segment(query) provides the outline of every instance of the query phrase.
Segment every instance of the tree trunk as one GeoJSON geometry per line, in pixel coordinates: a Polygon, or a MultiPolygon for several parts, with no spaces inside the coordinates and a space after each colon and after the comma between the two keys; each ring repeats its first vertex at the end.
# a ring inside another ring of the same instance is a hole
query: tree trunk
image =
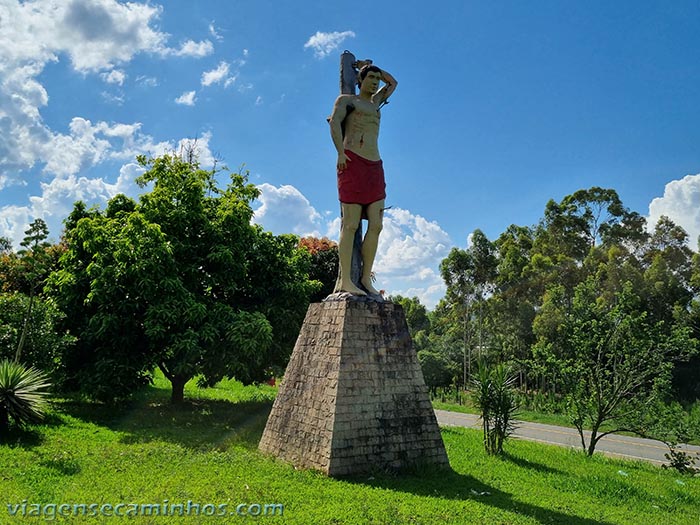
{"type": "Polygon", "coordinates": [[[180,404],[184,402],[184,386],[190,378],[179,375],[170,371],[164,362],[162,362],[158,365],[166,378],[171,382],[171,404],[180,404]]]}
{"type": "Polygon", "coordinates": [[[597,436],[598,432],[598,427],[594,426],[591,431],[591,434],[587,452],[588,457],[593,456],[597,443],[599,439],[597,436]]]}
{"type": "Polygon", "coordinates": [[[20,361],[25,341],[32,312],[33,305],[34,299],[34,289],[32,286],[30,289],[30,295],[28,308],[24,318],[22,330],[19,341],[18,346],[16,351],[15,362],[19,363],[20,361]]]}
{"type": "Polygon", "coordinates": [[[0,404],[0,438],[7,434],[9,430],[9,416],[8,412],[6,408],[3,404],[0,404]]]}
{"type": "Polygon", "coordinates": [[[171,379],[170,379],[172,387],[171,398],[171,404],[182,404],[184,401],[184,388],[186,383],[188,379],[178,375],[173,375],[171,379]]]}

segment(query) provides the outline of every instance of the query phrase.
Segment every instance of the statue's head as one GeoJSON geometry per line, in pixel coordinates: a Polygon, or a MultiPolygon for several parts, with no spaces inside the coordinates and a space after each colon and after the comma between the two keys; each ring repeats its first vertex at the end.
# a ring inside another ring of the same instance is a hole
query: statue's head
{"type": "Polygon", "coordinates": [[[374,72],[381,75],[381,69],[375,65],[369,64],[371,65],[366,65],[361,68],[358,74],[357,84],[361,89],[362,83],[370,72],[374,72]]]}

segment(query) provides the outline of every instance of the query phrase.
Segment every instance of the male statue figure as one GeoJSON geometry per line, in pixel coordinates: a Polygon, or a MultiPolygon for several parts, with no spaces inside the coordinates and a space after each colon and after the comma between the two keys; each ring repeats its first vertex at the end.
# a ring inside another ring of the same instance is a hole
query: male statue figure
{"type": "Polygon", "coordinates": [[[339,291],[345,291],[355,295],[366,295],[365,291],[356,286],[351,279],[352,250],[355,233],[363,216],[368,219],[368,227],[362,245],[362,266],[361,285],[371,294],[380,294],[372,285],[371,273],[382,225],[383,212],[386,194],[383,167],[378,148],[378,139],[380,120],[380,108],[394,91],[398,82],[388,73],[375,66],[365,62],[358,75],[359,95],[340,95],[337,99],[329,121],[332,139],[338,153],[337,166],[338,190],[342,213],[342,222],[339,243],[340,283],[339,291]],[[380,90],[380,82],[384,83],[380,90]]]}

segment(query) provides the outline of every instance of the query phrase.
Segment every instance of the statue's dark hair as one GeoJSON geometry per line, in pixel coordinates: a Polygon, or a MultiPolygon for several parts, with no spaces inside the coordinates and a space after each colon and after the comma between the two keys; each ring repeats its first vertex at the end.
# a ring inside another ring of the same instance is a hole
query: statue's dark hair
{"type": "Polygon", "coordinates": [[[369,72],[376,72],[381,73],[381,69],[373,64],[369,64],[362,67],[359,72],[357,81],[358,87],[361,86],[362,81],[364,80],[369,72]]]}

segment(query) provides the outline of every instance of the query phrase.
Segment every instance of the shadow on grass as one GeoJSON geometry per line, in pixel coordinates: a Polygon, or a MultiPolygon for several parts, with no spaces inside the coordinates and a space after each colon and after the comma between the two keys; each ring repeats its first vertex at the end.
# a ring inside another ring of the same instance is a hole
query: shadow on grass
{"type": "Polygon", "coordinates": [[[566,473],[564,471],[539,463],[527,460],[514,455],[508,452],[504,452],[501,458],[503,460],[523,468],[546,474],[557,474],[561,475],[566,473]]]}
{"type": "MultiPolygon", "coordinates": [[[[529,503],[514,500],[512,494],[507,493],[490,486],[471,476],[459,473],[451,469],[432,469],[426,468],[409,475],[379,475],[369,479],[347,478],[348,482],[421,496],[457,500],[473,500],[492,507],[532,518],[538,522],[554,525],[613,525],[608,522],[568,514],[529,503]]],[[[466,521],[470,516],[465,516],[466,521]]]]}
{"type": "Polygon", "coordinates": [[[233,444],[252,449],[257,447],[272,405],[271,401],[234,401],[203,399],[187,399],[181,405],[171,405],[167,396],[160,395],[162,391],[154,389],[133,401],[118,405],[107,405],[93,402],[65,400],[62,404],[61,410],[76,418],[99,425],[124,434],[121,438],[122,443],[142,443],[154,441],[165,441],[196,449],[223,449],[233,444]]]}
{"type": "Polygon", "coordinates": [[[8,433],[4,435],[0,435],[0,445],[5,445],[13,447],[19,447],[23,449],[31,449],[41,445],[44,441],[44,436],[40,429],[43,427],[52,427],[61,426],[63,422],[59,415],[50,412],[45,414],[43,419],[28,426],[18,426],[11,423],[8,433]]]}
{"type": "Polygon", "coordinates": [[[40,431],[34,428],[20,428],[15,426],[11,426],[8,432],[4,435],[0,435],[0,445],[5,445],[11,447],[18,447],[24,449],[31,449],[42,444],[44,440],[44,438],[40,431]]]}

